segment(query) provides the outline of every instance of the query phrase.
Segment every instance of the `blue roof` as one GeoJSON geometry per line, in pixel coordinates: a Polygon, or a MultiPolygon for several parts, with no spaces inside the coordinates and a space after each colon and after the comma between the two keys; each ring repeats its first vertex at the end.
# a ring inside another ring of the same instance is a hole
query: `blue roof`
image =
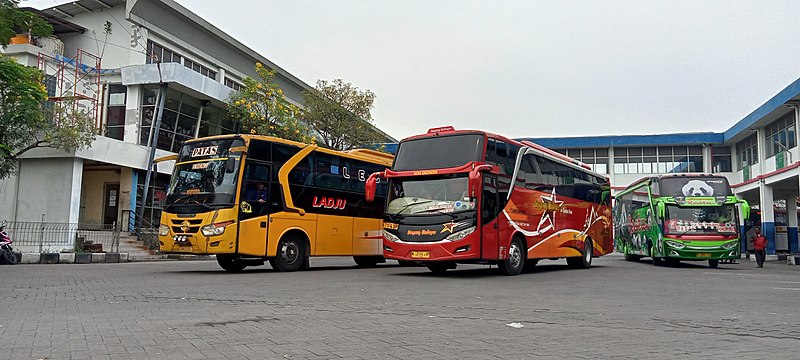
{"type": "Polygon", "coordinates": [[[723,133],[718,133],[708,132],[706,133],[681,133],[649,135],[616,135],[573,137],[547,138],[520,138],[516,140],[527,140],[549,148],[601,147],[614,146],[638,146],[679,145],[692,145],[704,143],[709,144],[723,144],[723,133]]]}
{"type": "Polygon", "coordinates": [[[768,114],[780,107],[800,94],[800,79],[797,79],[792,83],[755,110],[724,132],[724,137],[725,141],[730,139],[749,128],[758,121],[768,114]]]}

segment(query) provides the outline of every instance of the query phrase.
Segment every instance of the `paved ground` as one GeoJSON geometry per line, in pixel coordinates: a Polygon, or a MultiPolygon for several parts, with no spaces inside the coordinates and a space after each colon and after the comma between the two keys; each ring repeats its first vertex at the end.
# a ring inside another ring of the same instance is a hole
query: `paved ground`
{"type": "Polygon", "coordinates": [[[424,269],[385,265],[375,269],[356,269],[349,258],[312,259],[312,271],[276,274],[267,266],[232,275],[221,271],[214,262],[166,262],[121,264],[0,266],[0,359],[97,359],[120,358],[143,359],[457,359],[620,358],[797,358],[800,347],[800,267],[770,263],[762,270],[749,263],[722,266],[713,270],[699,264],[657,269],[648,262],[628,263],[616,255],[594,260],[596,267],[589,270],[570,270],[559,262],[543,261],[534,272],[507,278],[485,267],[468,266],[439,277],[424,269]]]}

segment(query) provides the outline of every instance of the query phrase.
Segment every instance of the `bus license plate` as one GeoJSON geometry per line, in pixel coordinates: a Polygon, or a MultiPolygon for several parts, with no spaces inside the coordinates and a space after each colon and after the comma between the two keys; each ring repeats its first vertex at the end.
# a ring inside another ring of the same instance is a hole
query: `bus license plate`
{"type": "Polygon", "coordinates": [[[428,251],[412,251],[411,254],[411,258],[415,258],[420,259],[418,258],[426,259],[430,258],[430,252],[428,251]]]}
{"type": "Polygon", "coordinates": [[[711,257],[713,255],[710,253],[698,253],[697,252],[696,257],[703,258],[711,257]]]}

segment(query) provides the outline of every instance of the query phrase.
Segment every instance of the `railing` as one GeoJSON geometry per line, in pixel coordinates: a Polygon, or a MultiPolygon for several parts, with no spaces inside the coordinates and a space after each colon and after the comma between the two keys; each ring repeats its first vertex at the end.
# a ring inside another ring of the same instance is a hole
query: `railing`
{"type": "Polygon", "coordinates": [[[66,250],[71,250],[77,252],[118,252],[120,231],[116,224],[111,225],[97,224],[41,222],[13,222],[6,222],[5,229],[13,241],[13,247],[29,251],[48,252],[58,252],[66,250]]]}
{"type": "Polygon", "coordinates": [[[122,218],[124,222],[122,228],[123,231],[128,232],[136,236],[139,241],[148,246],[150,250],[159,250],[158,226],[155,226],[145,219],[139,218],[135,211],[129,210],[123,210],[122,214],[122,218]]]}

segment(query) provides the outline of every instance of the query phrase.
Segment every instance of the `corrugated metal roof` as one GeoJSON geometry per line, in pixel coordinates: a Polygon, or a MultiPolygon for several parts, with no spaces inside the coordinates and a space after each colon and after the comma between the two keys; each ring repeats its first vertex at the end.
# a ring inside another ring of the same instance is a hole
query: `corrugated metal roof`
{"type": "Polygon", "coordinates": [[[64,16],[73,17],[78,14],[111,8],[118,5],[125,4],[126,0],[80,0],[55,6],[42,10],[42,11],[47,14],[58,17],[64,16]]]}

